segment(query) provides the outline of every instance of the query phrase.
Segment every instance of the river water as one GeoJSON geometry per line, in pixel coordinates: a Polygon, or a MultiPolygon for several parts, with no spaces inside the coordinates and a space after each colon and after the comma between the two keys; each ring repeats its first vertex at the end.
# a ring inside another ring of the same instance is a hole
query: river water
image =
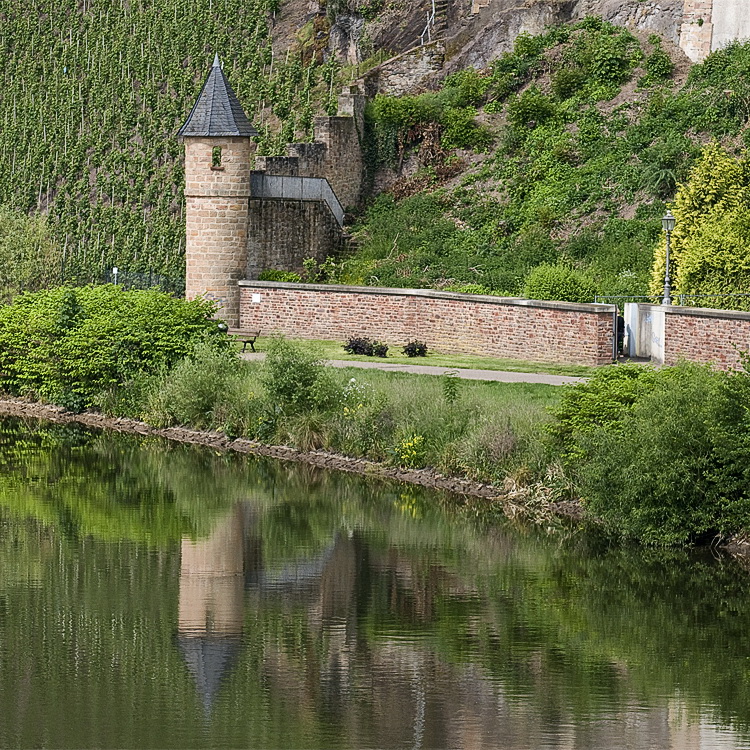
{"type": "Polygon", "coordinates": [[[582,532],[547,535],[495,521],[450,499],[413,488],[201,449],[56,425],[0,420],[0,748],[504,748],[508,750],[658,748],[681,750],[750,747],[750,573],[733,561],[699,553],[647,551],[617,547],[582,532]]]}

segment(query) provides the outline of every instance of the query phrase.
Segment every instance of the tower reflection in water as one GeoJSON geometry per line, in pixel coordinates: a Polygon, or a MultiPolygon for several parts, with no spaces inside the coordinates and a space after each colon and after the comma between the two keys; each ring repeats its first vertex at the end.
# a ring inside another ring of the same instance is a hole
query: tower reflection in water
{"type": "MultiPolygon", "coordinates": [[[[215,712],[218,695],[241,657],[246,614],[253,613],[258,623],[277,615],[294,625],[291,639],[265,629],[258,678],[271,701],[283,706],[287,722],[299,721],[352,743],[385,747],[443,747],[517,750],[530,747],[564,747],[579,750],[654,746],[668,750],[699,750],[736,746],[733,736],[700,719],[688,719],[681,699],[665,697],[662,705],[645,707],[633,698],[578,723],[572,716],[545,715],[543,689],[538,695],[513,692],[482,665],[482,655],[465,653],[461,659],[445,659],[428,633],[448,616],[439,602],[448,598],[456,604],[485,601],[467,580],[437,563],[417,559],[388,544],[370,546],[362,533],[334,532],[328,545],[311,556],[290,548],[286,562],[264,564],[258,511],[249,503],[240,503],[217,521],[208,539],[181,541],[178,637],[180,651],[193,678],[207,719],[215,712]]],[[[466,640],[462,647],[471,651],[470,642],[483,631],[502,653],[509,652],[515,647],[503,637],[503,625],[487,609],[480,615],[472,604],[470,617],[462,619],[466,640]]],[[[533,667],[536,657],[533,651],[519,657],[518,668],[533,667]]],[[[623,666],[623,687],[627,681],[627,667],[623,666]]]]}
{"type": "Polygon", "coordinates": [[[178,642],[184,658],[193,676],[206,714],[210,713],[223,678],[234,666],[239,652],[243,625],[245,572],[249,568],[246,551],[247,506],[238,503],[226,516],[220,519],[207,539],[195,541],[188,538],[182,539],[179,593],[178,626],[178,642]]]}

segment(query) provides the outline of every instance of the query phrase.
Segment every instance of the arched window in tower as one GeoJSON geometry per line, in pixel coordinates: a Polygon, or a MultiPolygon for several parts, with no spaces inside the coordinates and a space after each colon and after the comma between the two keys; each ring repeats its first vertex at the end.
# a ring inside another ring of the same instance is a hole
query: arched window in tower
{"type": "Polygon", "coordinates": [[[211,168],[214,170],[223,170],[222,159],[222,146],[214,146],[212,150],[212,163],[211,168]]]}

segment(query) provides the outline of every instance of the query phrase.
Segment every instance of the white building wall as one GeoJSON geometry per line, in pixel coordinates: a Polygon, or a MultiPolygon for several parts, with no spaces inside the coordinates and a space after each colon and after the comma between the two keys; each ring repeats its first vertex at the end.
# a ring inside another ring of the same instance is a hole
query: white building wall
{"type": "Polygon", "coordinates": [[[725,47],[734,40],[750,40],[750,0],[713,0],[713,35],[711,47],[712,51],[725,47]]]}

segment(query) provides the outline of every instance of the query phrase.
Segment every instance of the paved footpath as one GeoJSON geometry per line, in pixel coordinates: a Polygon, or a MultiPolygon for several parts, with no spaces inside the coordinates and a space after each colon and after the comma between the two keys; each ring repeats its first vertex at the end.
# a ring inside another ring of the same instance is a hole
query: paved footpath
{"type": "MultiPolygon", "coordinates": [[[[588,378],[566,376],[543,373],[532,373],[443,367],[437,366],[388,363],[387,361],[360,361],[328,360],[326,364],[332,367],[347,368],[376,369],[391,372],[399,372],[432,375],[442,375],[449,372],[455,372],[457,377],[464,379],[510,383],[525,383],[555,385],[563,385],[584,382],[588,378]]],[[[257,360],[263,359],[265,355],[261,353],[245,353],[243,358],[257,360]]]]}

